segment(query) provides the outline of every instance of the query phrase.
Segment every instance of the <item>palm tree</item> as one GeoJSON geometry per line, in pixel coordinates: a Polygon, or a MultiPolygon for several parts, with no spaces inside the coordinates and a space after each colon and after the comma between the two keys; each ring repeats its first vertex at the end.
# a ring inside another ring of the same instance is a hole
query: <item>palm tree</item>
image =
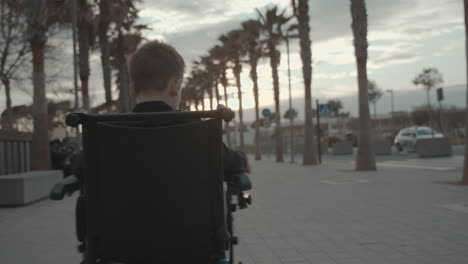
{"type": "Polygon", "coordinates": [[[335,117],[336,121],[336,125],[339,130],[340,132],[342,128],[342,125],[340,125],[340,112],[343,107],[343,104],[341,100],[337,99],[333,100],[333,99],[327,101],[327,104],[331,105],[331,109],[334,117],[335,117]]]}
{"type": "Polygon", "coordinates": [[[108,33],[111,21],[111,3],[107,0],[99,0],[99,19],[98,30],[99,42],[101,53],[101,61],[103,73],[103,82],[105,93],[106,107],[108,112],[112,112],[112,85],[111,74],[110,55],[109,38],[108,33]]]}
{"type": "Polygon", "coordinates": [[[426,92],[429,113],[431,124],[432,127],[433,125],[433,113],[430,98],[430,91],[438,85],[443,82],[443,78],[441,73],[435,68],[426,68],[412,80],[413,84],[417,86],[419,85],[423,86],[423,87],[426,92]]]}
{"type": "Polygon", "coordinates": [[[374,112],[374,121],[375,119],[376,121],[377,109],[376,105],[378,100],[382,97],[383,93],[383,92],[377,85],[375,81],[368,80],[368,96],[369,102],[373,104],[374,112]]]}
{"type": "MultiPolygon", "coordinates": [[[[228,98],[227,89],[229,82],[228,84],[227,73],[226,75],[228,59],[226,48],[224,46],[216,45],[210,51],[212,57],[216,62],[219,68],[219,82],[223,87],[225,106],[229,108],[228,102],[228,98]]],[[[225,130],[227,142],[228,146],[231,146],[230,128],[229,123],[225,123],[225,130]]]]}
{"type": "Polygon", "coordinates": [[[185,80],[183,92],[182,105],[189,110],[192,103],[198,112],[201,104],[201,110],[205,110],[204,99],[204,94],[207,93],[207,90],[212,89],[210,82],[209,72],[202,68],[201,67],[202,63],[195,61],[192,69],[189,76],[185,80]]]}
{"type": "Polygon", "coordinates": [[[337,99],[335,100],[331,99],[333,100],[328,100],[327,103],[331,105],[332,111],[334,116],[339,116],[340,112],[343,107],[343,105],[342,101],[337,99]]]}
{"type": "Polygon", "coordinates": [[[131,101],[129,91],[129,80],[128,69],[127,65],[126,56],[134,52],[143,38],[139,32],[125,34],[123,30],[119,30],[117,37],[110,43],[111,65],[118,70],[116,83],[119,89],[119,112],[129,112],[132,107],[133,102],[131,101]]]}
{"type": "Polygon", "coordinates": [[[48,11],[47,0],[29,0],[27,4],[28,12],[27,18],[28,28],[27,36],[32,49],[33,61],[33,88],[34,92],[33,101],[33,125],[34,129],[32,137],[31,154],[31,168],[34,170],[42,170],[50,168],[49,139],[48,130],[48,118],[47,103],[45,83],[44,60],[44,50],[47,39],[47,17],[48,11]]]}
{"type": "Polygon", "coordinates": [[[366,62],[367,64],[367,49],[368,45],[367,38],[367,16],[365,2],[364,0],[351,0],[352,29],[354,37],[355,56],[356,58],[358,75],[359,97],[359,120],[358,151],[356,159],[356,170],[361,171],[376,170],[375,156],[371,130],[369,107],[368,92],[367,86],[368,84],[366,62]]]}
{"type": "Polygon", "coordinates": [[[278,14],[278,9],[276,6],[267,9],[264,15],[257,9],[262,25],[262,30],[266,36],[266,41],[267,52],[270,59],[270,64],[272,72],[275,107],[275,120],[276,124],[275,135],[276,142],[275,146],[276,162],[284,162],[283,153],[283,141],[281,127],[281,118],[279,100],[279,93],[280,89],[279,85],[278,66],[280,62],[280,53],[277,47],[284,39],[284,36],[282,30],[282,26],[288,22],[293,17],[286,17],[285,15],[286,9],[278,14]]]}
{"type": "Polygon", "coordinates": [[[190,75],[186,78],[185,79],[184,86],[182,90],[181,101],[181,109],[190,110],[192,104],[195,100],[195,92],[194,94],[195,88],[194,83],[192,75],[190,75]]]}
{"type": "Polygon", "coordinates": [[[239,116],[240,143],[239,147],[241,151],[244,147],[244,129],[243,114],[242,93],[241,86],[240,77],[242,70],[241,58],[245,52],[243,48],[243,30],[232,30],[227,35],[223,35],[219,38],[226,50],[226,55],[228,60],[233,64],[232,69],[235,78],[237,89],[238,94],[239,108],[238,112],[239,116]]]}
{"type": "MultiPolygon", "coordinates": [[[[113,103],[112,98],[112,80],[110,40],[109,37],[116,34],[119,41],[123,41],[125,33],[134,33],[132,29],[138,17],[138,11],[135,7],[135,3],[139,0],[117,0],[113,1],[107,0],[95,0],[99,8],[99,13],[96,19],[98,21],[97,25],[99,41],[99,45],[101,52],[101,61],[103,72],[103,81],[105,93],[106,107],[108,111],[111,111],[113,103]],[[114,24],[114,28],[110,26],[114,24]]],[[[118,87],[121,88],[119,98],[120,103],[119,108],[124,111],[128,111],[132,104],[130,96],[128,96],[128,91],[127,87],[128,77],[125,73],[126,67],[122,64],[116,68],[120,69],[117,76],[118,80],[123,80],[122,85],[118,87]]],[[[120,42],[121,50],[126,48],[120,42]]],[[[124,61],[124,56],[119,58],[120,60],[124,61]]],[[[147,27],[143,25],[141,29],[145,29],[147,27]]]]}
{"type": "Polygon", "coordinates": [[[209,55],[200,57],[200,61],[194,61],[194,66],[196,69],[198,77],[198,85],[202,91],[207,93],[209,99],[210,109],[213,110],[213,89],[215,81],[215,66],[212,59],[209,55]]]}
{"type": "Polygon", "coordinates": [[[304,80],[305,96],[305,142],[303,160],[303,165],[313,165],[317,164],[316,154],[314,144],[313,120],[312,107],[312,90],[311,86],[312,74],[312,65],[311,42],[309,34],[310,30],[309,20],[310,22],[309,13],[308,0],[298,0],[298,5],[296,5],[296,0],[292,0],[292,4],[294,11],[294,13],[298,21],[298,28],[300,40],[301,55],[303,76],[304,80]]]}
{"type": "Polygon", "coordinates": [[[215,91],[215,94],[217,105],[221,104],[221,97],[219,89],[220,80],[221,78],[221,74],[225,65],[218,60],[217,54],[217,50],[218,48],[223,49],[218,45],[215,46],[209,50],[208,54],[210,62],[208,69],[210,73],[211,80],[215,91]]]}
{"type": "Polygon", "coordinates": [[[78,3],[79,10],[78,25],[78,31],[79,53],[79,69],[81,84],[82,96],[83,104],[83,108],[88,111],[90,110],[90,106],[89,89],[88,82],[90,73],[89,56],[90,45],[92,42],[92,38],[89,37],[93,34],[92,29],[92,23],[93,16],[91,7],[86,0],[79,0],[78,3]]]}
{"type": "MultiPolygon", "coordinates": [[[[464,170],[462,179],[462,183],[468,185],[468,140],[466,139],[468,134],[468,112],[466,112],[465,115],[465,145],[464,166],[464,170]]],[[[468,36],[468,0],[464,0],[464,8],[465,30],[465,37],[466,39],[468,36]]],[[[465,43],[466,60],[468,63],[468,42],[465,38],[465,43]]],[[[467,108],[468,106],[468,85],[467,88],[467,95],[466,93],[467,99],[467,108]]],[[[468,79],[468,66],[466,70],[467,72],[467,81],[468,79]]]]}
{"type": "Polygon", "coordinates": [[[251,69],[250,72],[250,77],[253,83],[253,89],[255,105],[255,144],[256,148],[255,155],[255,160],[261,160],[260,130],[259,103],[258,79],[257,70],[258,63],[259,59],[263,56],[263,46],[260,40],[260,35],[262,28],[261,23],[257,20],[249,20],[241,24],[244,31],[244,40],[245,48],[247,51],[249,64],[251,69]]]}
{"type": "Polygon", "coordinates": [[[141,31],[149,28],[145,25],[141,24],[137,24],[139,11],[135,6],[138,0],[118,0],[112,1],[113,5],[112,11],[113,19],[115,26],[114,30],[117,36],[110,44],[110,49],[111,61],[114,67],[118,69],[117,80],[119,91],[119,111],[124,112],[129,112],[134,103],[129,94],[129,81],[128,70],[126,60],[126,56],[134,52],[139,44],[144,39],[141,35],[141,31]]]}

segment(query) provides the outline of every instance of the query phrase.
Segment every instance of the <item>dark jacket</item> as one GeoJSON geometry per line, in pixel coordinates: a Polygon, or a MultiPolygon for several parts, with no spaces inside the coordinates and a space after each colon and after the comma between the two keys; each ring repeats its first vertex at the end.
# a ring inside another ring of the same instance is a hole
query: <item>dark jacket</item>
{"type": "MultiPolygon", "coordinates": [[[[239,151],[235,151],[229,148],[223,144],[223,160],[224,172],[226,176],[235,174],[242,173],[246,170],[247,166],[247,159],[244,153],[239,151]]],[[[138,104],[134,107],[133,112],[157,112],[176,111],[164,102],[160,101],[149,101],[147,102],[143,102],[138,104]]],[[[83,170],[82,161],[82,156],[81,153],[74,167],[75,174],[81,181],[82,177],[82,168],[83,170]]]]}
{"type": "MultiPolygon", "coordinates": [[[[223,155],[224,171],[226,175],[230,175],[239,173],[243,173],[247,167],[247,161],[246,157],[244,153],[239,151],[235,151],[223,144],[223,155]]],[[[160,101],[149,101],[147,102],[143,102],[138,104],[133,108],[133,112],[157,112],[176,111],[164,102],[160,101]]]]}

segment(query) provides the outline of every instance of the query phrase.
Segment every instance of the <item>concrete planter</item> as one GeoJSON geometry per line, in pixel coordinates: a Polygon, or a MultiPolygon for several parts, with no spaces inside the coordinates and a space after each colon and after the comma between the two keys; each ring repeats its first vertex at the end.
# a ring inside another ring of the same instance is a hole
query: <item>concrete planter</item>
{"type": "Polygon", "coordinates": [[[53,171],[32,171],[21,173],[0,176],[0,205],[14,206],[23,205],[48,197],[53,186],[63,178],[62,171],[55,170],[53,171]]]}
{"type": "MultiPolygon", "coordinates": [[[[304,153],[304,145],[302,144],[298,145],[297,144],[294,148],[295,153],[302,154],[304,153]]],[[[328,146],[325,142],[322,142],[321,145],[321,154],[327,154],[329,153],[328,146]]],[[[317,146],[315,143],[314,146],[317,150],[317,146]]]]}
{"type": "Polygon", "coordinates": [[[334,143],[332,146],[332,154],[335,155],[349,155],[353,154],[353,145],[351,141],[341,141],[334,143]]]}
{"type": "Polygon", "coordinates": [[[375,152],[376,155],[391,155],[392,153],[391,145],[389,141],[385,139],[384,139],[379,138],[374,140],[374,144],[375,152]]]}
{"type": "Polygon", "coordinates": [[[415,146],[415,151],[419,157],[427,157],[448,156],[452,156],[452,147],[450,139],[451,138],[445,137],[443,138],[434,138],[422,139],[418,139],[415,146]]]}
{"type": "Polygon", "coordinates": [[[327,143],[325,142],[321,142],[321,152],[322,156],[324,154],[329,154],[329,148],[327,143]]]}

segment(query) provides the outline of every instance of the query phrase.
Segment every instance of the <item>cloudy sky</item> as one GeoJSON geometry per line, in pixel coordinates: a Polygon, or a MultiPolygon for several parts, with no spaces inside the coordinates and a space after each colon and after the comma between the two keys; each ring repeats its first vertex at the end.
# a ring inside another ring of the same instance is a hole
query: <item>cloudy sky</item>
{"type": "MultiPolygon", "coordinates": [[[[367,0],[369,31],[369,54],[368,69],[369,79],[375,80],[382,89],[394,89],[397,105],[395,110],[408,110],[425,102],[425,96],[421,88],[414,87],[410,81],[425,67],[436,67],[443,73],[446,98],[446,103],[463,106],[464,99],[459,96],[465,82],[465,65],[463,9],[463,0],[367,0]],[[407,103],[398,105],[399,97],[403,103],[406,95],[415,97],[407,103]],[[420,96],[414,90],[421,90],[420,96]]],[[[290,0],[233,0],[229,1],[209,0],[166,0],[152,1],[146,0],[140,5],[142,22],[151,26],[152,30],[145,33],[146,39],[161,39],[175,46],[181,53],[188,63],[206,53],[209,48],[218,43],[217,39],[222,34],[239,27],[242,21],[252,18],[257,18],[256,8],[262,11],[268,6],[277,5],[283,8],[288,8],[290,0]]],[[[313,96],[323,100],[335,98],[347,98],[344,109],[356,114],[357,94],[356,70],[352,40],[350,9],[348,0],[310,0],[311,31],[313,64],[313,96]]],[[[299,55],[298,41],[292,40],[291,47],[292,95],[297,101],[303,98],[302,67],[299,55]]],[[[268,61],[264,59],[259,68],[261,106],[267,106],[273,103],[272,81],[268,61]]],[[[103,103],[103,93],[99,54],[95,52],[92,56],[92,67],[91,88],[93,104],[103,103]]],[[[253,107],[252,86],[247,74],[249,69],[245,66],[242,81],[245,93],[243,103],[246,108],[253,107]]],[[[280,69],[281,99],[287,99],[287,66],[284,45],[280,69]]],[[[384,95],[379,106],[379,112],[386,112],[390,111],[388,95],[384,95]]],[[[237,107],[237,99],[233,97],[229,102],[230,107],[237,107]]],[[[17,101],[30,100],[23,96],[16,95],[17,101]]],[[[70,67],[63,67],[64,71],[72,71],[70,67]]],[[[234,86],[228,93],[236,92],[234,86]]],[[[0,110],[5,106],[2,99],[0,110]]]]}

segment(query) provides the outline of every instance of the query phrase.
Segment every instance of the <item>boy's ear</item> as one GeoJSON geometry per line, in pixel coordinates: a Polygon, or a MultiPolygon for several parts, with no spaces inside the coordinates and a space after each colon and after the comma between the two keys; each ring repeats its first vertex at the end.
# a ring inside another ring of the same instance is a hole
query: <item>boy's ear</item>
{"type": "Polygon", "coordinates": [[[182,80],[177,79],[175,78],[171,78],[168,83],[169,95],[174,97],[179,95],[180,93],[180,91],[182,80]]]}

